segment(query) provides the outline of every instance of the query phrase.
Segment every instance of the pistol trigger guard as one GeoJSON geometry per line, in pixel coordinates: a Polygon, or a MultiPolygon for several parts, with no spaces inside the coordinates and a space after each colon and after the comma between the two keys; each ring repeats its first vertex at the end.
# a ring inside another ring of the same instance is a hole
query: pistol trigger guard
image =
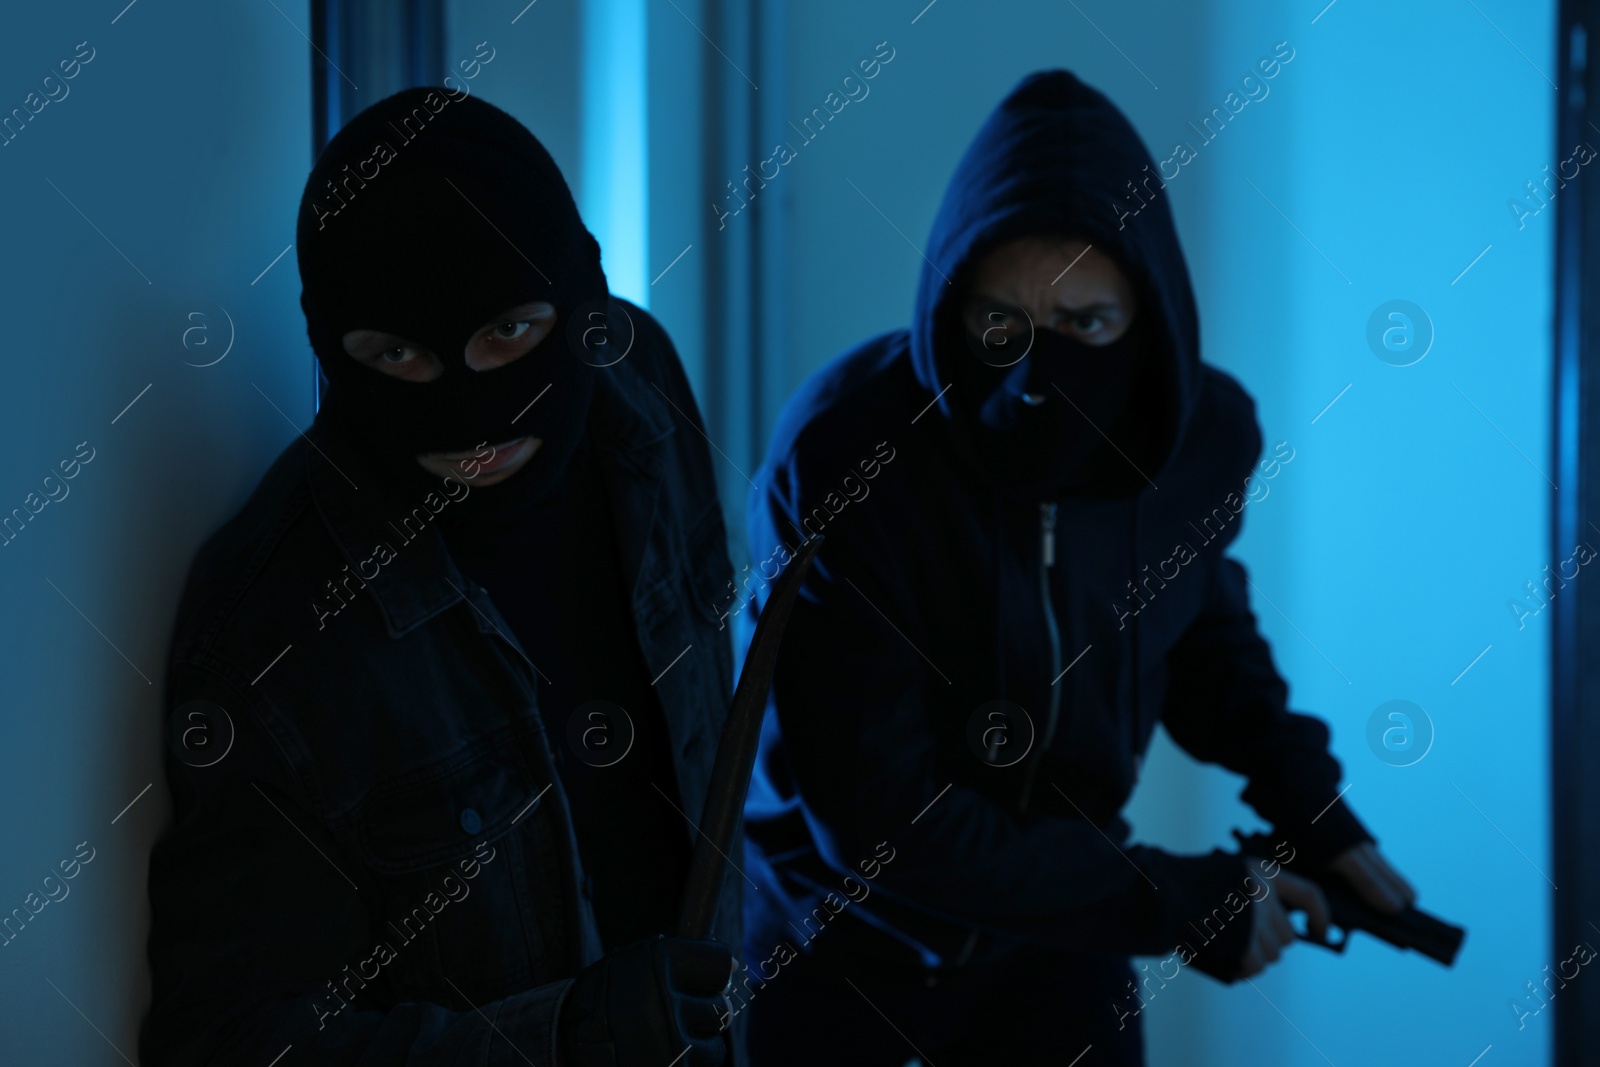
{"type": "Polygon", "coordinates": [[[1305,932],[1296,932],[1297,939],[1311,943],[1330,950],[1335,953],[1340,954],[1344,952],[1349,940],[1350,934],[1349,930],[1339,927],[1331,927],[1329,939],[1321,940],[1316,938],[1305,932]],[[1333,931],[1337,931],[1337,940],[1331,936],[1333,931]]]}

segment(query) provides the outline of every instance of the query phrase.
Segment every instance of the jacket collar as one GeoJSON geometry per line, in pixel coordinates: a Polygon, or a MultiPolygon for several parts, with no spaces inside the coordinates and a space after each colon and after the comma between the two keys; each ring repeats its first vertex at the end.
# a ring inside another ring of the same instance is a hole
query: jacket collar
{"type": "MultiPolygon", "coordinates": [[[[399,638],[464,598],[469,583],[456,566],[431,517],[451,505],[442,487],[420,499],[405,499],[386,482],[357,446],[319,412],[307,434],[306,467],[312,500],[328,532],[358,584],[371,594],[391,638],[399,638]],[[394,553],[387,563],[380,564],[382,545],[394,553]]],[[[655,519],[666,442],[675,431],[672,413],[663,394],[639,372],[633,362],[626,360],[598,371],[593,403],[585,431],[594,443],[615,515],[621,566],[627,589],[637,590],[639,566],[655,519]]]]}

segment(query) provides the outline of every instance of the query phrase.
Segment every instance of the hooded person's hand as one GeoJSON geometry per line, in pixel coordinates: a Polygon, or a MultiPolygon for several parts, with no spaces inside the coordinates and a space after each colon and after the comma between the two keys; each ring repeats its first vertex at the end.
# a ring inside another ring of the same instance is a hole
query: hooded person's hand
{"type": "Polygon", "coordinates": [[[725,1062],[726,1050],[722,1038],[723,996],[733,973],[732,952],[718,941],[680,939],[659,934],[613,951],[579,972],[561,1007],[558,1039],[565,1067],[663,1067],[668,1064],[698,1067],[718,1067],[725,1062]]]}
{"type": "Polygon", "coordinates": [[[1385,858],[1373,842],[1368,841],[1348,848],[1330,863],[1330,869],[1344,878],[1364,901],[1375,910],[1384,914],[1393,914],[1414,903],[1417,898],[1416,891],[1385,858]]]}
{"type": "Polygon", "coordinates": [[[1296,940],[1296,933],[1287,912],[1297,908],[1305,911],[1307,916],[1307,932],[1316,939],[1325,939],[1331,922],[1330,910],[1321,890],[1314,882],[1281,869],[1274,880],[1277,891],[1253,902],[1250,935],[1247,949],[1239,964],[1238,976],[1248,978],[1260,973],[1279,959],[1284,949],[1296,940]]]}

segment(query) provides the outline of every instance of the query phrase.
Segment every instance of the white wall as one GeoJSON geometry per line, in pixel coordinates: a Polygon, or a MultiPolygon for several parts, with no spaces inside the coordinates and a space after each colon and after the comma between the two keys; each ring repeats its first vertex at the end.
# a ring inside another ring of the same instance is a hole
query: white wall
{"type": "Polygon", "coordinates": [[[168,812],[160,765],[160,696],[170,628],[189,558],[202,537],[240,505],[271,458],[310,417],[312,381],[292,251],[256,280],[293,238],[295,211],[310,156],[307,4],[281,0],[274,5],[144,1],[120,13],[121,3],[9,8],[0,40],[0,108],[16,107],[83,40],[91,59],[0,153],[0,188],[7,206],[1,324],[7,385],[0,399],[0,508],[20,507],[81,441],[93,456],[0,551],[0,676],[5,678],[0,793],[5,829],[0,856],[0,914],[44,898],[44,878],[84,842],[89,861],[0,951],[0,1062],[35,1065],[121,1064],[136,1057],[136,1028],[149,996],[144,951],[148,851],[168,812]]]}

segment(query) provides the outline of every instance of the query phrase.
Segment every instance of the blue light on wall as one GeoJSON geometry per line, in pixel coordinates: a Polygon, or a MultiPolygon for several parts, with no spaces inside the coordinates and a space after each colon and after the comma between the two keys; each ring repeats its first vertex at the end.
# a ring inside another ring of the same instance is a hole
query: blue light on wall
{"type": "Polygon", "coordinates": [[[648,309],[649,285],[647,266],[649,147],[646,99],[646,65],[648,18],[644,0],[591,0],[583,5],[580,111],[581,161],[576,195],[583,218],[601,245],[610,292],[648,309]]]}

